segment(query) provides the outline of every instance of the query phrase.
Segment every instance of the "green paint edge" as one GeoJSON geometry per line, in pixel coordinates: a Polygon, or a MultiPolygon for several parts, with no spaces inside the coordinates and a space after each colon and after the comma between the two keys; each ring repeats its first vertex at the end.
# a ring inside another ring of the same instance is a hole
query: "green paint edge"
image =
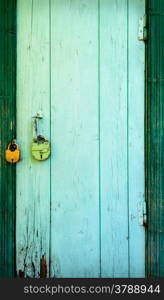
{"type": "Polygon", "coordinates": [[[147,23],[148,29],[147,52],[147,68],[146,85],[147,89],[146,96],[146,193],[148,213],[148,221],[146,241],[146,276],[149,278],[164,278],[164,154],[163,156],[164,148],[164,51],[163,47],[164,43],[164,17],[159,14],[164,14],[164,0],[147,0],[147,23]]]}
{"type": "Polygon", "coordinates": [[[16,202],[16,170],[15,165],[8,164],[5,160],[5,150],[11,139],[16,137],[16,64],[16,0],[0,0],[0,73],[0,278],[13,278],[15,275],[15,226],[16,208],[15,210],[16,202]]]}

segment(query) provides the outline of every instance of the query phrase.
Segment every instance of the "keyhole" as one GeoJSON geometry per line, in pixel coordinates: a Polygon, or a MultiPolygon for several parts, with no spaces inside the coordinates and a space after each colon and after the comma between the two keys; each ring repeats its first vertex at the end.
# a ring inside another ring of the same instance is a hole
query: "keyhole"
{"type": "Polygon", "coordinates": [[[41,160],[42,158],[42,153],[41,155],[41,160]]]}

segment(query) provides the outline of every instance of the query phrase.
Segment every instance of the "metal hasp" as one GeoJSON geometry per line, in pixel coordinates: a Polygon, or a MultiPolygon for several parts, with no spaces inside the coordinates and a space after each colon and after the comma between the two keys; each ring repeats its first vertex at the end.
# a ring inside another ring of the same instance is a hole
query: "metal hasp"
{"type": "Polygon", "coordinates": [[[39,122],[42,118],[43,120],[43,114],[40,110],[33,118],[32,116],[33,122],[33,139],[37,139],[39,126],[39,122]]]}
{"type": "Polygon", "coordinates": [[[146,15],[145,15],[139,18],[138,38],[138,40],[140,41],[144,41],[147,40],[147,35],[146,20],[146,15]]]}
{"type": "Polygon", "coordinates": [[[43,161],[49,158],[50,154],[50,144],[48,140],[43,136],[39,134],[39,122],[42,118],[43,120],[43,116],[42,112],[38,112],[33,118],[33,134],[32,151],[32,156],[35,160],[42,161],[43,161]]]}

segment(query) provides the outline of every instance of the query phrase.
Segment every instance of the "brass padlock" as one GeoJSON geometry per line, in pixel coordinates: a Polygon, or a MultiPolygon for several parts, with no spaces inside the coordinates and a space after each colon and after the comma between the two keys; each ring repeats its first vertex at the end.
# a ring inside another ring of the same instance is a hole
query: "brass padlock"
{"type": "Polygon", "coordinates": [[[48,158],[50,155],[50,143],[42,136],[38,136],[37,139],[34,139],[32,145],[32,155],[34,159],[41,161],[48,159],[48,158]]]}
{"type": "Polygon", "coordinates": [[[5,152],[5,157],[7,162],[11,163],[15,163],[19,161],[20,157],[20,151],[18,145],[19,144],[16,144],[13,140],[8,146],[8,147],[5,152]]]}

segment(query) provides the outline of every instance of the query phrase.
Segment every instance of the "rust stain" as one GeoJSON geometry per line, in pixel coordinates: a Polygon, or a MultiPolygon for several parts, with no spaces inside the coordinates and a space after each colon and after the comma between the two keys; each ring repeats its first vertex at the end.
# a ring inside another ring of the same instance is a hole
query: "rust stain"
{"type": "Polygon", "coordinates": [[[19,278],[25,278],[25,274],[24,271],[20,270],[19,271],[19,278]]]}
{"type": "MultiPolygon", "coordinates": [[[[39,277],[42,278],[47,278],[47,265],[46,260],[44,256],[44,254],[40,260],[40,275],[38,272],[39,277]]],[[[36,278],[36,273],[34,272],[36,272],[34,263],[32,261],[32,266],[31,264],[33,271],[33,276],[31,277],[27,276],[25,271],[19,270],[18,275],[19,278],[36,278]]],[[[25,266],[24,270],[26,267],[26,265],[23,266],[25,266]]]]}
{"type": "Polygon", "coordinates": [[[40,261],[40,278],[46,278],[47,276],[47,267],[46,260],[44,256],[43,255],[40,261]]]}

